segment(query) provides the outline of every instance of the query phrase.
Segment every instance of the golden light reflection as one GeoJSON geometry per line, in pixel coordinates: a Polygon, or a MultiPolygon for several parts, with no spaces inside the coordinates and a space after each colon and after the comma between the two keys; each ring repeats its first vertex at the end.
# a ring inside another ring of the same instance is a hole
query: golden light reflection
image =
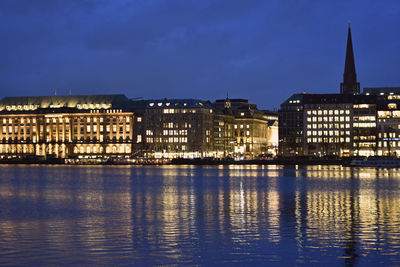
{"type": "MultiPolygon", "coordinates": [[[[285,167],[281,166],[191,166],[125,167],[66,167],[62,169],[45,169],[52,174],[44,179],[42,171],[28,179],[4,177],[6,172],[0,173],[0,204],[3,209],[0,219],[0,235],[5,242],[10,242],[10,250],[27,249],[17,241],[33,235],[56,250],[67,250],[76,243],[85,251],[93,253],[102,253],[117,245],[119,249],[137,253],[137,247],[143,243],[160,248],[171,258],[187,257],[184,247],[220,239],[239,245],[249,246],[262,239],[279,246],[287,242],[288,236],[296,241],[296,247],[299,252],[309,249],[343,248],[343,258],[353,258],[358,250],[378,250],[386,246],[386,253],[393,253],[400,247],[398,243],[400,219],[400,176],[397,169],[351,168],[336,166],[285,167]],[[18,202],[27,214],[21,215],[16,208],[7,204],[18,202]],[[26,202],[33,207],[27,213],[26,202]],[[110,240],[118,240],[114,245],[110,240]]],[[[28,168],[26,172],[36,173],[28,168]]]]}

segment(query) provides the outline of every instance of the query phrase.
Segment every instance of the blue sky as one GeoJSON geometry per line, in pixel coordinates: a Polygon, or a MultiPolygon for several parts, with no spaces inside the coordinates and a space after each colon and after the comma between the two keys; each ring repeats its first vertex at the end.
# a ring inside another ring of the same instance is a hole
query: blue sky
{"type": "Polygon", "coordinates": [[[53,95],[55,87],[58,94],[96,94],[122,93],[132,98],[196,98],[213,100],[226,97],[227,91],[232,98],[248,98],[261,108],[270,109],[279,108],[279,104],[295,92],[324,93],[338,93],[343,74],[348,22],[351,20],[357,74],[361,87],[400,86],[400,2],[396,0],[379,1],[363,0],[356,1],[284,0],[169,0],[34,0],[1,0],[0,5],[0,33],[3,38],[0,44],[0,96],[53,95]]]}

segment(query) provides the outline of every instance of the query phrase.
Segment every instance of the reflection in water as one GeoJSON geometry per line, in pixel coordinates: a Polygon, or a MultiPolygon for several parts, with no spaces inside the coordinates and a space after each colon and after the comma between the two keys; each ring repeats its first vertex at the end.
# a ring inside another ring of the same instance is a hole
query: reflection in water
{"type": "Polygon", "coordinates": [[[348,168],[337,166],[286,167],[278,166],[248,166],[86,167],[60,166],[1,166],[0,183],[0,264],[10,265],[67,264],[174,264],[259,263],[297,265],[320,264],[343,264],[349,266],[384,263],[400,264],[399,246],[400,230],[400,178],[396,169],[348,168]]]}

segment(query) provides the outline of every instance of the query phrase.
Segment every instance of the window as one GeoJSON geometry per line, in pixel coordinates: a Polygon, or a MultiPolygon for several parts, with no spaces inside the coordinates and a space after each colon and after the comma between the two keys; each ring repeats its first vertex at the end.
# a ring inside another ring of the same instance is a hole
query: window
{"type": "MultiPolygon", "coordinates": [[[[141,122],[142,121],[142,117],[137,117],[137,122],[141,122]]],[[[128,120],[130,118],[127,118],[127,122],[128,120]]]]}
{"type": "Polygon", "coordinates": [[[137,143],[141,143],[142,141],[142,136],[141,135],[137,135],[137,143]]]}

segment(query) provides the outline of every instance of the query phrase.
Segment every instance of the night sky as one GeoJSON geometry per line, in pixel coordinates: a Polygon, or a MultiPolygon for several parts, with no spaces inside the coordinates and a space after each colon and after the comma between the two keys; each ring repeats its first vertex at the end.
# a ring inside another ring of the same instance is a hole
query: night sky
{"type": "Polygon", "coordinates": [[[361,87],[400,86],[400,2],[396,0],[379,1],[369,0],[302,1],[298,0],[169,0],[0,0],[0,78],[1,96],[54,95],[55,87],[58,95],[75,94],[107,94],[122,93],[131,98],[195,98],[213,100],[226,97],[227,91],[230,98],[248,98],[261,108],[270,109],[279,108],[279,104],[295,92],[322,93],[338,93],[343,74],[348,23],[351,19],[351,24],[357,74],[361,87]]]}

